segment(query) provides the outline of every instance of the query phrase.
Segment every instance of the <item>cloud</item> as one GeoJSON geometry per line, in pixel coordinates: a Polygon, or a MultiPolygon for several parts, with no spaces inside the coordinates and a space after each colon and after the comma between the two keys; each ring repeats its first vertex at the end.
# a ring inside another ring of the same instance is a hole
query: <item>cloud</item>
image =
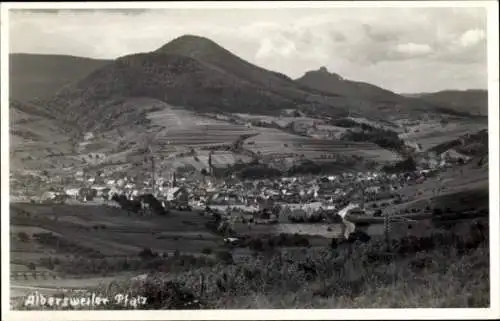
{"type": "Polygon", "coordinates": [[[257,59],[270,57],[275,55],[286,58],[290,56],[296,52],[296,47],[294,43],[290,41],[283,37],[276,37],[272,38],[264,38],[256,54],[257,59]]]}
{"type": "Polygon", "coordinates": [[[51,10],[47,12],[10,12],[10,52],[56,53],[97,58],[114,58],[133,53],[155,50],[171,40],[184,34],[193,34],[210,38],[235,54],[250,62],[266,68],[284,73],[294,78],[300,77],[306,71],[324,66],[346,78],[371,82],[397,91],[402,88],[406,91],[433,91],[425,86],[464,87],[468,78],[473,88],[484,75],[486,68],[486,11],[482,8],[372,8],[247,9],[219,9],[203,10],[195,9],[129,10],[125,9],[109,10],[51,10]],[[414,80],[402,82],[399,76],[411,69],[414,80]],[[441,83],[428,81],[428,72],[439,73],[441,83]],[[422,74],[415,70],[426,70],[422,74]]]}
{"type": "Polygon", "coordinates": [[[333,31],[330,33],[332,38],[335,42],[343,42],[347,40],[347,38],[343,33],[335,31],[333,31]]]}
{"type": "Polygon", "coordinates": [[[427,44],[405,43],[407,44],[398,44],[396,47],[396,51],[411,57],[420,56],[428,54],[432,52],[432,47],[427,44]]]}
{"type": "Polygon", "coordinates": [[[485,34],[484,30],[476,29],[472,29],[467,31],[461,36],[459,40],[460,44],[464,47],[468,47],[473,46],[477,44],[486,38],[486,34],[485,34]]]}

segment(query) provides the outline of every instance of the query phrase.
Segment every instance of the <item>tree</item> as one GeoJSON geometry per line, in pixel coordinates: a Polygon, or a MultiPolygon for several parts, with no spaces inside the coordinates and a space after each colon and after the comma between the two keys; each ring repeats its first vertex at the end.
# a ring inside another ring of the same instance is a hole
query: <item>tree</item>
{"type": "Polygon", "coordinates": [[[331,250],[332,249],[336,249],[338,246],[338,242],[336,238],[332,238],[330,245],[331,250]]]}
{"type": "Polygon", "coordinates": [[[154,253],[152,251],[150,248],[145,248],[139,252],[139,256],[143,259],[150,259],[155,257],[158,256],[154,253]]]}
{"type": "Polygon", "coordinates": [[[231,252],[227,251],[219,251],[221,252],[217,252],[217,259],[225,263],[231,264],[234,263],[234,260],[232,255],[231,252]]]}
{"type": "Polygon", "coordinates": [[[250,244],[250,248],[255,251],[262,251],[264,247],[263,248],[263,243],[261,239],[253,239],[250,244]]]}
{"type": "Polygon", "coordinates": [[[22,242],[28,242],[30,239],[29,235],[27,233],[23,232],[19,232],[18,235],[19,240],[22,242]]]}

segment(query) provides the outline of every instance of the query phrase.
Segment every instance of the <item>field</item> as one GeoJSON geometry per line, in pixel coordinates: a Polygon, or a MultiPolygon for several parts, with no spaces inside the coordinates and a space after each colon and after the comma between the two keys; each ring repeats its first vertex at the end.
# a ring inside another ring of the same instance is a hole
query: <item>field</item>
{"type": "Polygon", "coordinates": [[[260,134],[246,140],[243,147],[263,156],[278,156],[289,155],[295,158],[300,158],[302,154],[307,159],[318,161],[324,160],[329,156],[341,155],[343,156],[354,155],[364,157],[370,160],[381,162],[392,161],[400,159],[399,155],[393,152],[383,149],[372,143],[352,142],[331,140],[317,139],[299,136],[284,132],[277,129],[267,128],[259,128],[260,134]]]}
{"type": "MultiPolygon", "coordinates": [[[[123,112],[117,120],[115,126],[103,129],[99,132],[87,134],[77,145],[76,153],[68,155],[76,160],[72,165],[72,169],[83,168],[90,165],[100,169],[106,169],[110,171],[123,170],[130,171],[134,163],[144,163],[144,149],[150,147],[157,159],[158,169],[191,165],[200,170],[207,167],[208,151],[203,149],[212,146],[224,146],[229,147],[242,135],[257,132],[242,125],[236,125],[229,122],[208,117],[180,108],[176,108],[158,100],[142,98],[134,98],[126,101],[121,105],[123,112]],[[140,121],[142,118],[142,123],[136,125],[135,129],[131,130],[126,125],[133,120],[140,121]],[[189,156],[183,155],[192,149],[196,149],[196,155],[189,156]],[[139,116],[137,105],[143,112],[139,116]]],[[[226,166],[239,161],[245,162],[249,161],[249,156],[219,151],[214,154],[213,161],[215,166],[226,166]]],[[[140,171],[142,167],[135,168],[140,171]]]]}
{"type": "Polygon", "coordinates": [[[359,117],[348,117],[348,119],[350,119],[360,124],[364,124],[377,128],[382,128],[382,129],[394,131],[398,132],[402,129],[400,127],[393,123],[388,121],[379,120],[376,122],[377,121],[372,121],[365,118],[359,117]]]}
{"type": "Polygon", "coordinates": [[[394,213],[408,207],[422,208],[428,206],[432,207],[436,206],[443,207],[460,207],[455,210],[464,210],[465,207],[470,208],[481,209],[488,208],[489,204],[484,196],[488,197],[489,184],[488,175],[488,168],[477,168],[474,164],[470,164],[463,168],[463,176],[459,169],[449,169],[439,175],[441,176],[429,179],[421,184],[410,185],[400,190],[400,194],[409,201],[396,206],[392,206],[387,209],[390,213],[394,213]],[[471,200],[467,200],[465,204],[460,201],[460,195],[469,193],[476,194],[471,200]]]}
{"type": "MultiPolygon", "coordinates": [[[[169,163],[163,165],[170,166],[179,167],[189,165],[194,166],[197,170],[208,169],[209,151],[202,150],[197,151],[195,156],[179,157],[173,158],[169,163]]],[[[249,156],[232,152],[216,151],[212,155],[212,164],[216,167],[224,167],[228,166],[233,165],[238,162],[247,163],[252,160],[249,156]]]]}
{"type": "Polygon", "coordinates": [[[144,248],[150,248],[155,251],[171,253],[177,250],[181,252],[194,253],[199,252],[205,247],[216,247],[219,243],[220,239],[207,231],[204,225],[210,219],[193,212],[174,212],[168,217],[146,217],[130,216],[119,208],[107,206],[77,205],[58,205],[12,204],[12,219],[14,226],[27,229],[27,226],[35,226],[58,233],[83,247],[93,249],[107,256],[119,255],[135,255],[144,248]],[[30,213],[30,217],[24,217],[20,211],[30,213]]]}
{"type": "Polygon", "coordinates": [[[73,162],[78,161],[75,157],[67,156],[61,156],[71,152],[72,148],[72,144],[68,136],[61,130],[56,122],[49,118],[25,111],[23,106],[18,106],[14,104],[10,108],[10,139],[11,171],[15,172],[19,171],[44,169],[51,168],[58,166],[64,166],[73,162]]]}
{"type": "Polygon", "coordinates": [[[323,123],[323,121],[319,119],[308,117],[301,117],[277,116],[259,115],[255,115],[240,113],[235,113],[233,115],[244,121],[260,121],[268,123],[274,122],[280,126],[284,127],[292,122],[296,122],[303,123],[311,125],[314,123],[323,123]]]}
{"type": "Polygon", "coordinates": [[[468,121],[455,121],[445,124],[431,121],[414,126],[408,126],[409,133],[401,133],[399,137],[410,142],[421,144],[423,150],[427,150],[437,145],[457,138],[468,133],[474,133],[487,128],[487,123],[468,121]]]}
{"type": "MultiPolygon", "coordinates": [[[[333,249],[300,249],[283,253],[277,252],[257,254],[252,260],[235,264],[221,262],[213,266],[191,266],[188,271],[171,274],[152,270],[144,281],[116,280],[112,285],[92,286],[88,288],[110,298],[117,293],[148,296],[148,302],[144,309],[210,309],[329,308],[477,308],[489,306],[489,280],[488,239],[487,235],[476,242],[471,243],[465,239],[456,238],[453,230],[431,230],[426,237],[392,244],[392,254],[384,254],[384,243],[378,240],[365,244],[356,244],[355,250],[347,245],[333,249]],[[424,252],[417,249],[425,246],[424,252]]],[[[14,306],[23,309],[20,301],[14,301],[14,306]]]]}
{"type": "Polygon", "coordinates": [[[168,144],[168,145],[184,147],[203,147],[212,145],[233,143],[240,135],[256,132],[242,125],[238,125],[197,115],[187,110],[166,107],[161,110],[152,112],[148,114],[148,118],[152,120],[152,126],[156,125],[164,127],[156,136],[156,142],[160,145],[168,144]]]}
{"type": "MultiPolygon", "coordinates": [[[[155,100],[135,99],[128,102],[125,110],[130,110],[132,103],[143,106],[146,111],[146,117],[150,122],[141,126],[145,128],[140,132],[114,129],[80,143],[79,155],[92,155],[83,161],[88,164],[98,164],[99,168],[117,169],[130,171],[134,168],[132,164],[144,164],[144,156],[143,149],[149,145],[154,152],[158,169],[163,172],[188,165],[200,170],[208,168],[208,154],[207,147],[220,146],[230,147],[243,134],[257,134],[245,140],[242,147],[251,153],[270,159],[284,159],[290,163],[298,159],[309,159],[318,163],[331,162],[338,157],[349,157],[358,156],[374,162],[391,162],[401,158],[396,153],[383,149],[372,143],[351,142],[299,136],[277,129],[234,124],[220,117],[209,117],[183,109],[177,108],[155,100]],[[193,154],[189,154],[192,148],[197,151],[193,154]]],[[[318,130],[341,133],[346,129],[322,124],[321,120],[305,117],[289,117],[253,116],[237,113],[237,117],[245,119],[258,119],[288,122],[320,123],[318,130]]],[[[218,167],[224,167],[238,163],[246,163],[252,160],[250,153],[236,153],[232,151],[216,151],[213,155],[213,164],[218,167]]],[[[136,166],[136,170],[141,170],[142,166],[136,166]]]]}

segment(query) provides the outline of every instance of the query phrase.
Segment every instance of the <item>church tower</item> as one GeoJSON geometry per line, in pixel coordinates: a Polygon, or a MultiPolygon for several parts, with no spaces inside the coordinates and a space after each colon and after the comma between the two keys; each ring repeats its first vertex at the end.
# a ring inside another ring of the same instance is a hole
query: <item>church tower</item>
{"type": "Polygon", "coordinates": [[[214,173],[213,172],[212,156],[212,152],[210,152],[208,160],[208,165],[209,169],[208,174],[211,176],[213,176],[214,173]]]}

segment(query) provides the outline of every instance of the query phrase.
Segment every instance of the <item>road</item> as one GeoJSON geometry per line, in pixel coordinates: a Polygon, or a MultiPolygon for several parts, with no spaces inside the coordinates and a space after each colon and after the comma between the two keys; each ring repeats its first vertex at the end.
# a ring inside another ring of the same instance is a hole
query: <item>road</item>
{"type": "Polygon", "coordinates": [[[26,296],[36,291],[42,294],[48,295],[52,294],[68,292],[84,292],[91,288],[96,288],[103,284],[107,284],[113,281],[118,281],[132,278],[136,275],[129,272],[115,276],[101,277],[92,277],[77,279],[40,280],[21,281],[15,280],[11,280],[10,287],[10,294],[11,298],[26,296]]]}
{"type": "Polygon", "coordinates": [[[22,285],[10,285],[10,295],[11,299],[16,298],[24,297],[35,292],[48,296],[58,294],[69,292],[84,292],[88,290],[82,289],[72,289],[68,288],[50,287],[25,286],[22,285]]]}

